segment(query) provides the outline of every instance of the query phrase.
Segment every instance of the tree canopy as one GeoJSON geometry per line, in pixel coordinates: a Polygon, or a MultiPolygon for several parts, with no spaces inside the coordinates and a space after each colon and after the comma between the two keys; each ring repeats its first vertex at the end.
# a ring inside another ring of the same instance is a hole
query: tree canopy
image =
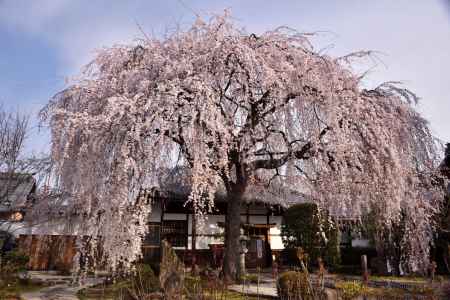
{"type": "Polygon", "coordinates": [[[76,82],[53,98],[42,112],[43,119],[49,122],[52,132],[52,152],[61,188],[72,194],[71,205],[82,219],[80,233],[102,237],[110,266],[127,266],[140,255],[141,238],[146,232],[146,221],[152,206],[137,197],[142,190],[157,186],[161,170],[181,165],[191,169],[192,192],[189,198],[200,215],[212,207],[215,191],[223,186],[232,198],[245,192],[256,197],[272,197],[282,203],[294,200],[291,195],[306,194],[321,207],[325,207],[332,215],[357,217],[373,206],[381,212],[380,225],[396,220],[402,209],[408,213],[405,244],[410,254],[407,263],[412,271],[426,268],[433,224],[431,218],[440,205],[441,193],[427,175],[438,163],[438,149],[426,122],[413,108],[416,96],[396,83],[385,83],[371,90],[361,89],[360,84],[361,77],[351,69],[351,60],[371,53],[359,52],[337,58],[316,51],[305,34],[283,27],[257,35],[240,30],[226,14],[207,21],[199,19],[187,30],[179,30],[162,38],[146,37],[132,45],[121,45],[102,49],[76,82]]]}

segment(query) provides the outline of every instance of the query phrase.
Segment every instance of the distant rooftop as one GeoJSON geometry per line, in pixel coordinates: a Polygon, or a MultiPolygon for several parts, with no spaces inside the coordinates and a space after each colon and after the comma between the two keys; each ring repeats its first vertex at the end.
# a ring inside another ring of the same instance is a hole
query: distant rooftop
{"type": "Polygon", "coordinates": [[[0,173],[0,212],[3,211],[19,210],[25,208],[30,197],[36,190],[36,181],[31,174],[4,173],[0,173]]]}

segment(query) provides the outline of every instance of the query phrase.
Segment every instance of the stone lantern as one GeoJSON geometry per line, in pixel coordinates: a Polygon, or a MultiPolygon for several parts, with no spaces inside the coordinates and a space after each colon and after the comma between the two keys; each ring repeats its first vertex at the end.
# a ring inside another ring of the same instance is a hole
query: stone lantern
{"type": "Polygon", "coordinates": [[[241,233],[240,240],[240,245],[241,249],[240,250],[240,261],[239,259],[240,265],[240,273],[241,275],[245,275],[246,273],[245,260],[245,256],[248,251],[247,244],[247,243],[249,239],[248,237],[241,233]]]}

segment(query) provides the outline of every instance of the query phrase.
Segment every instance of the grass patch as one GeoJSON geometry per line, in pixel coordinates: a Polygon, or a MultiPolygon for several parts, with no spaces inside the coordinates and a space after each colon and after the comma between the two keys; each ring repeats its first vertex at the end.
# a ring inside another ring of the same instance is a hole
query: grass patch
{"type": "MultiPolygon", "coordinates": [[[[113,284],[107,285],[103,285],[103,284],[81,290],[77,293],[77,297],[81,300],[111,300],[120,299],[123,289],[129,288],[130,286],[129,282],[124,281],[113,284]]],[[[224,291],[220,296],[216,296],[218,300],[224,299],[231,300],[257,300],[264,299],[261,297],[258,298],[254,296],[247,296],[237,292],[229,291],[224,291]]],[[[209,299],[214,299],[214,296],[209,291],[205,291],[203,295],[207,299],[211,298],[209,299]]]]}
{"type": "MultiPolygon", "coordinates": [[[[218,300],[226,299],[229,300],[252,300],[263,299],[261,296],[258,298],[254,296],[248,296],[237,292],[229,291],[225,291],[223,294],[223,295],[217,297],[216,299],[218,300]]],[[[206,298],[212,296],[207,292],[205,292],[204,295],[206,298]]],[[[214,297],[211,297],[211,300],[215,299],[214,297]]]]}
{"type": "Polygon", "coordinates": [[[246,274],[242,276],[241,277],[241,282],[245,282],[244,281],[248,283],[255,283],[255,284],[259,282],[260,283],[261,283],[261,279],[259,275],[257,274],[246,274]]]}
{"type": "Polygon", "coordinates": [[[433,288],[428,286],[415,288],[408,290],[393,288],[375,288],[364,286],[361,282],[357,281],[341,281],[336,284],[336,288],[341,298],[345,300],[353,299],[358,296],[375,297],[380,297],[383,299],[403,299],[409,296],[415,295],[428,296],[436,296],[436,292],[433,288]]]}
{"type": "Polygon", "coordinates": [[[86,288],[78,291],[77,296],[80,300],[103,299],[114,299],[120,297],[123,291],[131,287],[130,281],[120,281],[113,284],[102,284],[96,285],[92,287],[86,288]]]}
{"type": "Polygon", "coordinates": [[[381,281],[392,281],[404,283],[425,283],[429,280],[427,278],[421,277],[412,277],[407,276],[403,277],[395,276],[370,276],[370,280],[381,281]]]}
{"type": "MultiPolygon", "coordinates": [[[[82,289],[77,293],[77,297],[81,300],[111,300],[122,299],[122,296],[124,296],[126,289],[133,288],[129,280],[123,280],[115,283],[107,284],[101,284],[88,288],[82,289]]],[[[258,300],[265,299],[261,297],[251,296],[245,295],[237,292],[226,290],[217,290],[213,291],[205,288],[202,292],[204,299],[217,300],[258,300]]],[[[192,284],[192,277],[188,277],[187,281],[185,281],[185,286],[192,284]]],[[[199,282],[202,286],[207,285],[207,281],[202,280],[199,282]]]]}

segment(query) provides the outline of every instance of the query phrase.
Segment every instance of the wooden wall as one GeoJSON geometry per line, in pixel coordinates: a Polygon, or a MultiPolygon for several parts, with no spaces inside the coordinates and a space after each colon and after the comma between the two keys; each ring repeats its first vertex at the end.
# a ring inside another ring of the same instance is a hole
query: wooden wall
{"type": "Polygon", "coordinates": [[[73,264],[73,259],[76,253],[76,236],[54,235],[19,235],[18,247],[21,252],[29,256],[30,260],[28,266],[29,270],[48,270],[71,271],[73,264]]]}

